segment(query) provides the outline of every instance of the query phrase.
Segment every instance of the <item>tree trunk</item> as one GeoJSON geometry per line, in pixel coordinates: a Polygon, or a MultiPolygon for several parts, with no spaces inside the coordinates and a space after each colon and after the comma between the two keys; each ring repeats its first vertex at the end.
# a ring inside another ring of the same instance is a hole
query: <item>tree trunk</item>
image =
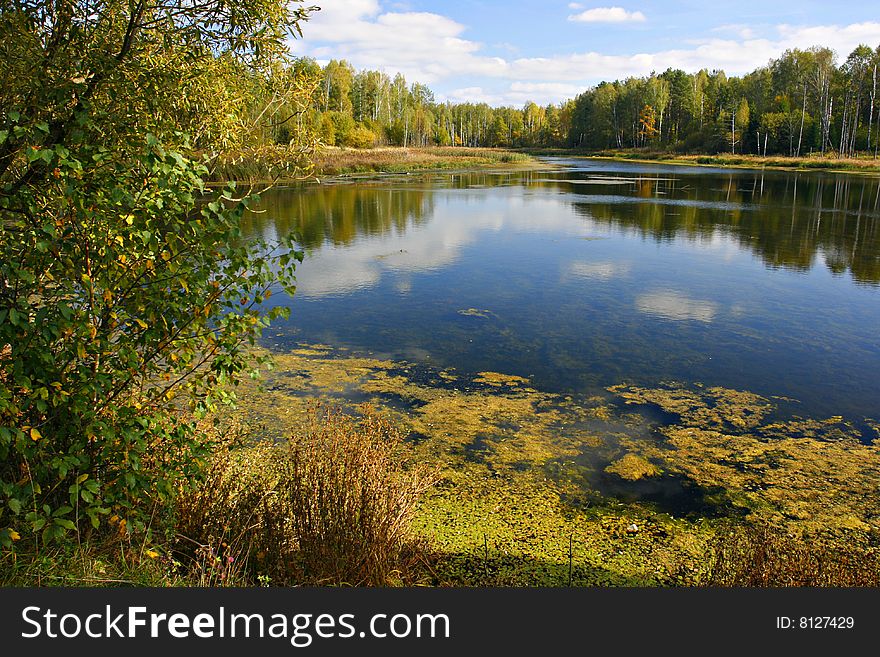
{"type": "Polygon", "coordinates": [[[877,81],[877,65],[875,64],[873,68],[873,72],[872,76],[873,80],[872,90],[870,98],[869,120],[868,125],[868,132],[866,145],[866,149],[870,154],[871,145],[872,129],[877,81]]]}
{"type": "Polygon", "coordinates": [[[797,157],[800,157],[801,148],[804,123],[805,118],[806,98],[806,81],[804,81],[803,94],[802,114],[800,126],[799,136],[797,150],[797,157]]]}

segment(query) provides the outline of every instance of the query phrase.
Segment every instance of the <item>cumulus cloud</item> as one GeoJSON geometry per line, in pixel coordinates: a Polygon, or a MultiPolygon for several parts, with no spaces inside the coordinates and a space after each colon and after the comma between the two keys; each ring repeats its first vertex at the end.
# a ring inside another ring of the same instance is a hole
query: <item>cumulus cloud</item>
{"type": "Polygon", "coordinates": [[[708,323],[712,322],[720,309],[720,305],[712,301],[689,298],[685,295],[675,291],[667,290],[662,290],[641,295],[636,298],[636,306],[639,311],[655,317],[677,321],[693,320],[708,323]]]}
{"type": "MultiPolygon", "coordinates": [[[[616,6],[589,9],[580,13],[568,16],[568,20],[572,22],[600,23],[645,22],[646,16],[640,11],[631,12],[616,6]]],[[[568,6],[572,9],[579,9],[578,3],[573,3],[568,6]]]]}
{"type": "Polygon", "coordinates": [[[570,276],[577,278],[604,281],[627,275],[630,271],[630,267],[629,263],[623,262],[589,262],[576,260],[569,265],[563,276],[563,281],[570,276]]]}
{"type": "Polygon", "coordinates": [[[312,56],[318,43],[332,48],[335,57],[349,60],[357,67],[383,70],[388,73],[400,72],[410,78],[429,83],[466,72],[473,75],[501,76],[508,64],[502,59],[477,54],[483,47],[482,43],[460,38],[466,27],[445,16],[428,12],[383,12],[378,0],[338,0],[313,15],[304,28],[304,38],[292,42],[291,46],[296,54],[312,56]]]}
{"type": "Polygon", "coordinates": [[[716,33],[724,33],[733,34],[743,39],[750,39],[755,37],[755,30],[750,26],[743,24],[726,24],[711,29],[711,32],[716,33]]]}
{"type": "Polygon", "coordinates": [[[723,69],[730,74],[743,74],[779,56],[787,49],[821,45],[831,47],[843,58],[860,43],[880,43],[880,21],[867,21],[847,25],[779,26],[762,28],[763,35],[759,36],[756,28],[743,25],[726,25],[708,33],[706,38],[684,42],[677,48],[657,51],[610,55],[595,51],[556,54],[544,57],[501,57],[488,55],[484,44],[469,38],[467,26],[439,13],[408,11],[386,11],[378,0],[336,0],[315,14],[304,27],[304,38],[291,42],[295,53],[315,57],[322,61],[332,58],[346,58],[357,68],[382,70],[390,75],[400,71],[409,80],[434,85],[439,100],[477,100],[495,105],[508,104],[519,105],[528,100],[544,104],[570,98],[590,85],[606,80],[645,75],[671,67],[693,72],[702,68],[723,69]],[[445,92],[436,85],[467,79],[460,88],[445,92]]]}

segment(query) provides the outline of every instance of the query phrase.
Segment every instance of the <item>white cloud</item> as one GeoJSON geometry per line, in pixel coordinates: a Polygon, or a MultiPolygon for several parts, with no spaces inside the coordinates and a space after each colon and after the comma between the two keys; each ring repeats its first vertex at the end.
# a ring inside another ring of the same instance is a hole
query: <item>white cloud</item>
{"type": "MultiPolygon", "coordinates": [[[[556,196],[534,197],[512,196],[491,204],[471,203],[461,194],[474,194],[485,200],[487,192],[483,188],[470,191],[455,190],[448,195],[441,191],[432,191],[426,198],[424,209],[429,221],[400,230],[394,229],[379,236],[366,237],[346,246],[324,245],[307,254],[304,262],[297,270],[297,296],[308,298],[350,293],[352,289],[372,287],[391,277],[399,294],[408,293],[411,288],[412,275],[443,269],[459,259],[464,248],[478,240],[483,232],[540,233],[551,231],[560,236],[577,236],[583,233],[583,221],[570,214],[557,211],[562,203],[556,196]]],[[[270,226],[261,235],[266,239],[276,238],[270,226]]],[[[603,277],[601,271],[594,276],[603,277]]],[[[323,193],[320,188],[314,193],[323,193]]]]}
{"type": "Polygon", "coordinates": [[[750,39],[755,38],[756,34],[753,28],[744,24],[728,24],[720,26],[711,29],[711,32],[716,33],[724,33],[733,34],[743,39],[750,39]]]}
{"type": "Polygon", "coordinates": [[[338,0],[315,14],[303,27],[304,38],[292,42],[291,47],[297,55],[312,55],[317,49],[310,44],[322,43],[321,56],[325,58],[328,44],[338,58],[348,59],[358,68],[380,69],[390,74],[400,72],[410,79],[426,83],[462,74],[497,76],[502,75],[507,65],[503,59],[477,55],[483,44],[460,38],[466,27],[445,16],[427,12],[383,12],[378,0],[338,0]]]}
{"type": "Polygon", "coordinates": [[[568,8],[573,10],[577,10],[584,9],[584,5],[580,3],[576,2],[572,2],[568,4],[568,8]]]}
{"type": "Polygon", "coordinates": [[[611,280],[616,277],[626,276],[630,270],[630,264],[626,262],[589,262],[577,260],[570,263],[563,275],[563,281],[569,276],[584,279],[589,279],[603,281],[611,280]]]}
{"type": "Polygon", "coordinates": [[[713,321],[720,308],[719,304],[712,301],[689,298],[685,295],[673,290],[662,290],[654,292],[643,294],[636,298],[636,307],[639,311],[652,316],[677,321],[694,320],[709,323],[713,321]]]}
{"type": "Polygon", "coordinates": [[[867,21],[847,25],[779,26],[762,28],[762,35],[744,25],[727,25],[710,32],[706,38],[684,43],[674,49],[611,55],[595,52],[560,53],[545,57],[496,57],[485,54],[483,43],[467,38],[467,27],[443,15],[425,12],[385,11],[378,0],[337,0],[316,14],[303,26],[304,38],[291,42],[295,53],[315,57],[323,61],[333,58],[346,58],[358,69],[378,69],[391,75],[401,71],[409,81],[419,81],[434,86],[438,100],[472,100],[498,105],[503,104],[520,105],[528,100],[544,104],[569,99],[588,86],[603,80],[645,75],[671,67],[693,72],[702,68],[721,69],[733,75],[746,73],[781,55],[787,49],[821,45],[831,47],[843,58],[860,43],[880,44],[880,21],[867,21]],[[453,83],[463,78],[467,80],[463,87],[444,92],[436,86],[445,82],[453,83]]]}
{"type": "MultiPolygon", "coordinates": [[[[620,7],[611,7],[593,8],[574,15],[569,15],[568,20],[572,22],[599,23],[645,22],[646,18],[645,15],[639,11],[630,12],[620,7]]],[[[568,6],[573,9],[579,9],[579,7],[568,6]]]]}

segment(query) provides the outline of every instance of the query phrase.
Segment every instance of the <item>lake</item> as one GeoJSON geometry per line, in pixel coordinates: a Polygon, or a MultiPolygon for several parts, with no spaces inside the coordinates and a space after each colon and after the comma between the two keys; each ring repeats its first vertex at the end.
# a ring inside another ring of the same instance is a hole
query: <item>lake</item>
{"type": "Polygon", "coordinates": [[[536,169],[402,175],[273,189],[262,196],[261,213],[247,217],[245,233],[269,238],[295,230],[306,253],[294,298],[276,294],[271,301],[291,306],[291,320],[274,324],[264,337],[265,345],[282,352],[304,343],[322,343],[377,357],[472,373],[490,371],[529,378],[536,389],[589,396],[621,383],[648,387],[670,381],[743,390],[774,398],[788,414],[815,417],[842,416],[856,424],[880,416],[880,187],[879,177],[808,172],[741,170],[553,158],[536,169]]]}

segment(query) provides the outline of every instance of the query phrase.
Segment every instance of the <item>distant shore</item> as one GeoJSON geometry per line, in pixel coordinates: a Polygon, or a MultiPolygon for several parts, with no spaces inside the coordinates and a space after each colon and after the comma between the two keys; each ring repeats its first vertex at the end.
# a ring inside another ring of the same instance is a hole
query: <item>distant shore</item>
{"type": "MultiPolygon", "coordinates": [[[[557,157],[699,166],[710,166],[745,169],[812,170],[874,175],[880,173],[880,160],[869,156],[854,158],[838,158],[815,155],[798,157],[716,154],[684,154],[636,149],[589,151],[577,149],[522,149],[447,147],[403,147],[385,146],[367,149],[323,147],[313,155],[313,166],[309,175],[303,177],[299,168],[294,176],[278,175],[263,163],[245,156],[236,159],[234,163],[219,166],[211,177],[213,186],[229,180],[252,183],[265,182],[286,183],[311,179],[371,177],[387,174],[424,173],[434,171],[460,171],[509,167],[524,168],[542,166],[538,157],[557,157]]],[[[284,152],[280,150],[274,156],[283,158],[284,152]]]]}
{"type": "Polygon", "coordinates": [[[295,160],[300,154],[294,152],[288,153],[279,145],[266,157],[265,152],[254,158],[247,154],[240,154],[216,166],[210,177],[210,185],[224,184],[230,180],[247,183],[285,183],[334,177],[350,177],[437,171],[466,170],[489,168],[538,166],[540,162],[527,153],[504,149],[457,147],[398,147],[388,146],[363,149],[332,147],[322,147],[310,155],[311,166],[307,169],[297,165],[295,160]]]}
{"type": "Polygon", "coordinates": [[[594,151],[584,151],[576,149],[529,149],[521,151],[535,156],[575,157],[640,162],[659,162],[670,164],[705,166],[719,166],[731,168],[765,168],[787,170],[823,170],[831,172],[862,173],[874,174],[880,172],[880,158],[876,159],[871,156],[865,156],[853,158],[841,158],[813,155],[798,157],[774,156],[761,156],[750,154],[683,154],[663,151],[635,150],[629,149],[594,151]]]}

